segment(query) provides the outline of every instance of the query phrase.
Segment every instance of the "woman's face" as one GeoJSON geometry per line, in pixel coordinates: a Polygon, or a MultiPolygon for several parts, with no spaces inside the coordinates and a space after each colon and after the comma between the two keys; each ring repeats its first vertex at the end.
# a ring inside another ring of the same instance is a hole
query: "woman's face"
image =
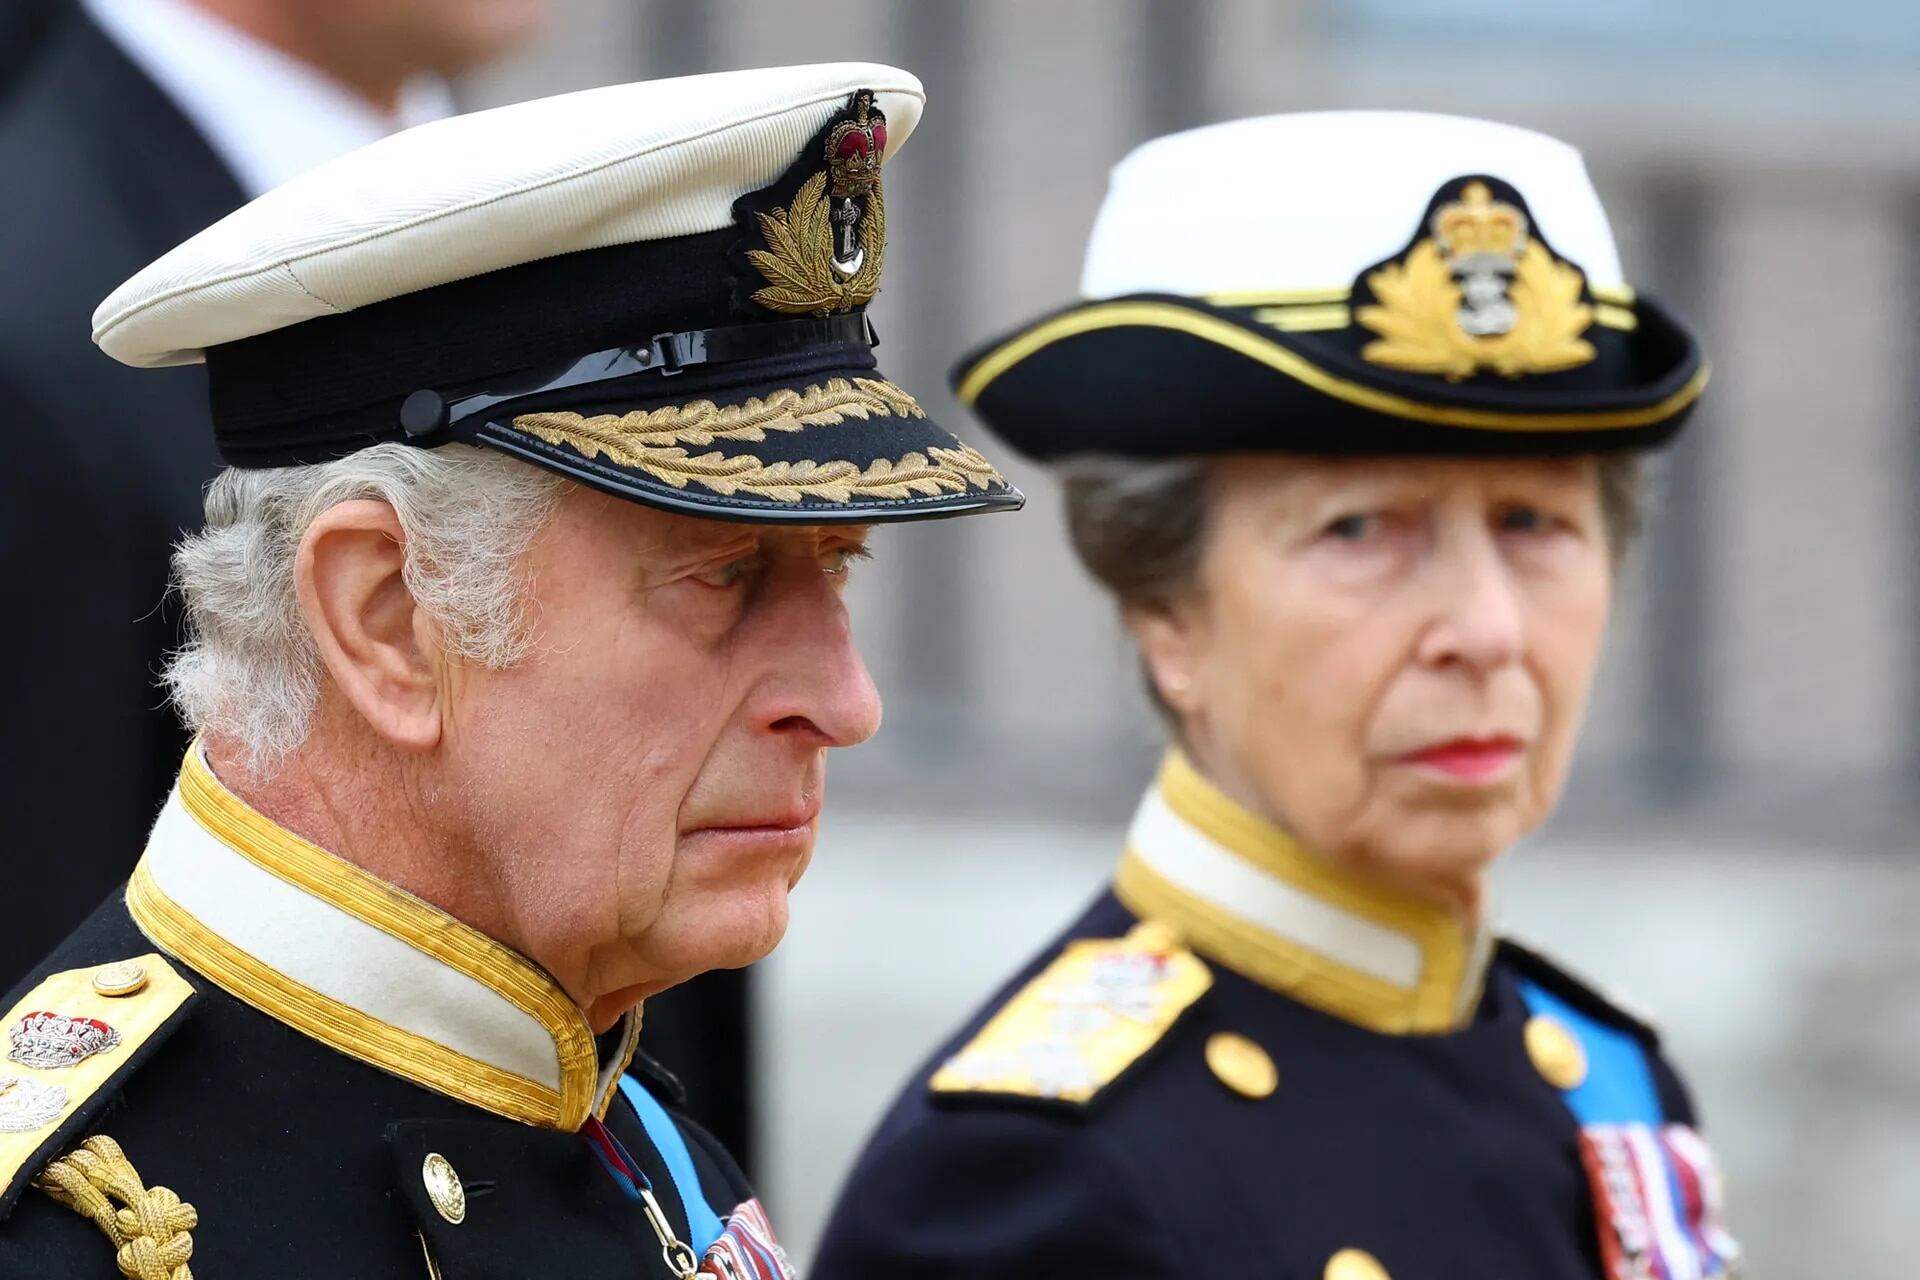
{"type": "Polygon", "coordinates": [[[1168,610],[1138,613],[1131,619],[1161,693],[1179,715],[1197,764],[1233,797],[1287,829],[1323,857],[1427,896],[1472,901],[1480,870],[1551,812],[1562,787],[1609,611],[1612,568],[1593,459],[1514,460],[1334,459],[1246,456],[1217,463],[1197,591],[1168,610]]]}

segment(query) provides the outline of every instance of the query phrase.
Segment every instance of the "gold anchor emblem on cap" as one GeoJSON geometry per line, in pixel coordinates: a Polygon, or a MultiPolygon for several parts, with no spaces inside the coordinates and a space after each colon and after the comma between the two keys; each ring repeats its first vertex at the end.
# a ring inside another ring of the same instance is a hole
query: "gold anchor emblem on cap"
{"type": "Polygon", "coordinates": [[[1205,1055],[1208,1065],[1218,1079],[1230,1089],[1243,1097],[1256,1100],[1266,1098],[1275,1091],[1278,1081],[1277,1069],[1270,1055],[1254,1041],[1238,1033],[1222,1032],[1209,1037],[1205,1047],[1205,1055]]]}
{"type": "Polygon", "coordinates": [[[1553,1086],[1564,1091],[1577,1088],[1585,1079],[1589,1070],[1586,1055],[1577,1039],[1558,1021],[1548,1016],[1538,1015],[1529,1019],[1525,1027],[1524,1038],[1527,1052],[1536,1069],[1553,1086]]]}
{"type": "Polygon", "coordinates": [[[422,1169],[423,1181],[428,1198],[443,1219],[456,1225],[464,1221],[466,1214],[466,1197],[463,1184],[449,1161],[443,1156],[436,1152],[426,1155],[422,1169]]]}

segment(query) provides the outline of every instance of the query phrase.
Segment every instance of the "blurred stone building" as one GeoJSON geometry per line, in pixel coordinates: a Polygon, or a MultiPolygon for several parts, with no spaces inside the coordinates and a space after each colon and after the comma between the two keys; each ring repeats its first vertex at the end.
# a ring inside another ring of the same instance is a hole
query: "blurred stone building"
{"type": "MultiPolygon", "coordinates": [[[[913,68],[929,87],[928,117],[889,176],[891,262],[876,316],[888,372],[969,433],[944,390],[944,368],[966,346],[1074,293],[1082,244],[1112,161],[1144,136],[1231,116],[1315,108],[1394,107],[1486,115],[1558,134],[1582,146],[1613,213],[1630,279],[1690,315],[1706,333],[1717,376],[1695,430],[1666,464],[1651,533],[1633,561],[1575,783],[1562,818],[1508,874],[1503,916],[1591,973],[1626,983],[1665,1016],[1733,1180],[1735,1222],[1761,1275],[1889,1280],[1910,1274],[1908,1230],[1920,1217],[1920,875],[1910,837],[1920,773],[1920,11],[1906,0],[1720,3],[1436,0],[561,0],[562,19],[542,47],[466,89],[472,106],[635,77],[799,61],[874,58],[913,68]]],[[[884,530],[853,591],[859,628],[889,709],[882,736],[840,763],[827,828],[787,943],[762,982],[769,1204],[803,1257],[846,1159],[916,1057],[1099,883],[1158,742],[1110,613],[1072,564],[1048,480],[1016,465],[1028,512],[930,531],[884,530]]]]}

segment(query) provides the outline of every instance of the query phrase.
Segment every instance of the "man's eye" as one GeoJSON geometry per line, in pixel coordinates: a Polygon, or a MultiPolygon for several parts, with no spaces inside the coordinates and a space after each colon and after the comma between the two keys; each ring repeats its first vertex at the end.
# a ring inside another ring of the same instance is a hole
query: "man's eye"
{"type": "Polygon", "coordinates": [[[753,567],[753,559],[745,558],[720,565],[692,575],[695,581],[717,589],[727,589],[739,584],[753,567]]]}
{"type": "Polygon", "coordinates": [[[830,575],[838,577],[847,575],[855,561],[869,559],[872,554],[865,546],[840,547],[827,553],[822,560],[823,569],[830,575]]]}
{"type": "Polygon", "coordinates": [[[1379,525],[1379,516],[1370,514],[1354,514],[1341,517],[1330,522],[1325,529],[1326,535],[1340,540],[1351,541],[1359,541],[1376,531],[1379,525]]]}

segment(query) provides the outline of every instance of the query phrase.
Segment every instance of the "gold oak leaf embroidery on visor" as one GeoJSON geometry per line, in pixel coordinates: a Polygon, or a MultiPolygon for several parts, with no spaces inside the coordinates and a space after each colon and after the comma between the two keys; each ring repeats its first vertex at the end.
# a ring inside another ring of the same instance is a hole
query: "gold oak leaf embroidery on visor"
{"type": "Polygon", "coordinates": [[[924,411],[905,390],[881,379],[835,379],[803,391],[785,390],[729,407],[706,401],[616,415],[584,416],[564,412],[522,415],[512,425],[551,444],[565,444],[590,459],[598,458],[645,473],[678,489],[694,482],[723,496],[743,493],[787,503],[809,498],[844,504],[857,497],[900,499],[945,494],[1006,484],[990,461],[969,446],[934,447],[893,460],[880,457],[864,465],[844,460],[765,461],[751,454],[690,453],[719,441],[761,441],[770,432],[790,432],[875,416],[924,417],[924,411]]]}
{"type": "Polygon", "coordinates": [[[597,442],[607,450],[681,446],[703,446],[718,441],[762,441],[768,431],[788,432],[876,416],[925,417],[924,411],[908,391],[883,379],[831,379],[822,386],[809,386],[803,391],[785,389],[724,408],[709,400],[620,414],[585,417],[568,411],[517,416],[512,424],[518,429],[531,432],[566,431],[565,442],[580,447],[574,437],[597,442]]]}

